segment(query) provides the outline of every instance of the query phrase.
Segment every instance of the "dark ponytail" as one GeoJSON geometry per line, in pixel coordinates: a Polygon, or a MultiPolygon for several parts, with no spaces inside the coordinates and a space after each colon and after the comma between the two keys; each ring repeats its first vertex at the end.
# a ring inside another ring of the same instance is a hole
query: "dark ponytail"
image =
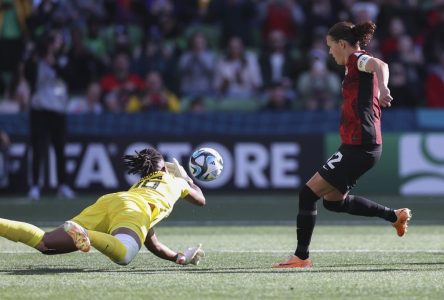
{"type": "Polygon", "coordinates": [[[335,41],[344,40],[348,42],[351,46],[355,46],[366,47],[372,38],[374,33],[376,29],[376,25],[370,21],[369,21],[355,25],[349,22],[339,22],[332,26],[328,32],[328,35],[335,41]]]}
{"type": "Polygon", "coordinates": [[[128,167],[128,174],[138,174],[142,177],[161,169],[160,164],[162,160],[163,162],[163,157],[156,149],[152,148],[148,148],[138,152],[136,151],[134,155],[123,155],[124,164],[128,167]]]}

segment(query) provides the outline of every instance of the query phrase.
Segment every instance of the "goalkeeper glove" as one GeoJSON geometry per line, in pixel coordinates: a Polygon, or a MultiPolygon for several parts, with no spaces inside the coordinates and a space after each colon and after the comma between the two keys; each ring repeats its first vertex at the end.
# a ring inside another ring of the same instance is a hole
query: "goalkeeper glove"
{"type": "Polygon", "coordinates": [[[169,162],[165,162],[165,167],[167,168],[168,172],[172,174],[176,177],[179,177],[185,179],[187,182],[192,183],[193,183],[192,179],[189,177],[184,168],[180,164],[175,157],[174,159],[173,157],[173,163],[169,162]]]}
{"type": "Polygon", "coordinates": [[[190,264],[197,265],[199,264],[201,258],[205,256],[205,254],[202,248],[200,243],[198,246],[194,247],[190,247],[185,250],[184,253],[178,253],[177,260],[176,258],[176,263],[182,265],[186,265],[190,264]]]}

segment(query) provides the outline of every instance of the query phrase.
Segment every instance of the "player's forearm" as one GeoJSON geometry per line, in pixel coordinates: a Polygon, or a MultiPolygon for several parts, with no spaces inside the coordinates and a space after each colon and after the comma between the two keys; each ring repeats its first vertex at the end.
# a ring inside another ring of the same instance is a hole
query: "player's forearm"
{"type": "Polygon", "coordinates": [[[389,70],[388,65],[384,62],[378,59],[374,59],[369,62],[369,69],[376,74],[378,81],[379,89],[388,88],[389,74],[389,70]]]}
{"type": "Polygon", "coordinates": [[[190,202],[196,205],[203,206],[206,204],[206,200],[201,189],[196,185],[192,182],[189,182],[191,189],[189,192],[189,193],[185,199],[190,202]]]}
{"type": "Polygon", "coordinates": [[[379,87],[380,89],[384,88],[388,88],[389,74],[389,69],[387,64],[383,62],[381,62],[381,63],[377,69],[376,73],[378,78],[379,87]]]}
{"type": "Polygon", "coordinates": [[[178,253],[170,249],[165,245],[164,245],[159,242],[157,245],[152,245],[150,246],[146,245],[148,250],[158,257],[163,259],[175,262],[177,258],[178,253]]]}

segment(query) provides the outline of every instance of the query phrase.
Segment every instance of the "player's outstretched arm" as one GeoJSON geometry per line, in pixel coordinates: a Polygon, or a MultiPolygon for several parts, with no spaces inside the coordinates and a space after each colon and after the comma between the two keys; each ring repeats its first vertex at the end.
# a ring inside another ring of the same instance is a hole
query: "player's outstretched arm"
{"type": "Polygon", "coordinates": [[[163,259],[175,262],[177,258],[178,253],[172,250],[158,240],[156,235],[153,229],[150,229],[148,232],[147,237],[144,244],[148,250],[154,254],[155,255],[163,259]]]}
{"type": "Polygon", "coordinates": [[[147,235],[147,237],[144,243],[147,249],[155,255],[163,259],[175,262],[175,263],[183,265],[192,264],[196,265],[200,262],[200,258],[204,256],[204,253],[199,244],[197,247],[191,247],[185,250],[184,253],[176,252],[172,250],[158,240],[156,235],[153,229],[150,229],[147,235]]]}
{"type": "Polygon", "coordinates": [[[200,206],[204,206],[206,201],[204,196],[201,190],[198,186],[194,184],[193,180],[189,177],[184,168],[179,163],[174,157],[172,162],[165,162],[165,166],[169,173],[170,173],[177,177],[182,178],[187,181],[191,188],[190,193],[184,198],[189,202],[196,205],[200,206]]]}
{"type": "Polygon", "coordinates": [[[199,206],[203,206],[206,204],[206,200],[201,189],[196,185],[192,182],[189,182],[189,184],[191,188],[188,195],[183,199],[187,200],[189,202],[199,206]]]}

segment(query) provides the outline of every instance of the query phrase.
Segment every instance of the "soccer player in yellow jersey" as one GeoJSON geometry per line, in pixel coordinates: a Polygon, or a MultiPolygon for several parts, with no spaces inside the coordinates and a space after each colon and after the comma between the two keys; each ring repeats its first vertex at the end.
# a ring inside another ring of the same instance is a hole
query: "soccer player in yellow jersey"
{"type": "Polygon", "coordinates": [[[133,155],[125,155],[124,160],[130,174],[137,174],[141,176],[140,180],[127,191],[108,194],[101,197],[93,204],[62,226],[50,232],[45,232],[34,225],[0,218],[0,236],[16,242],[21,242],[36,249],[44,254],[62,254],[79,250],[87,253],[92,246],[119,265],[126,265],[130,263],[139,251],[143,243],[149,251],[159,257],[182,265],[191,264],[197,265],[204,253],[200,246],[187,248],[183,253],[173,251],[157,239],[153,226],[169,215],[178,199],[182,198],[193,204],[201,206],[205,205],[205,198],[200,188],[193,183],[184,170],[178,163],[166,163],[160,153],[152,148],[147,148],[133,155]]]}

